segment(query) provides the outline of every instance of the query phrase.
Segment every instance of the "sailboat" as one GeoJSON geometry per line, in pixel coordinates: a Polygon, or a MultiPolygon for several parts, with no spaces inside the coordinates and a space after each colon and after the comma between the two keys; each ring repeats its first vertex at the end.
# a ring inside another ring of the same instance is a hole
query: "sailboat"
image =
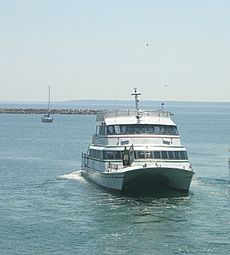
{"type": "Polygon", "coordinates": [[[44,114],[44,116],[42,118],[42,122],[50,123],[53,122],[53,119],[50,115],[50,87],[49,85],[49,89],[48,104],[48,109],[46,114],[44,114]]]}

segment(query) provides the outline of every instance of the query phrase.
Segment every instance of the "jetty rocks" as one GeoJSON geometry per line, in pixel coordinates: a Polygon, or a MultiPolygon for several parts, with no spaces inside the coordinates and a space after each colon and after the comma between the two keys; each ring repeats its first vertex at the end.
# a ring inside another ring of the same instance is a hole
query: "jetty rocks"
{"type": "MultiPolygon", "coordinates": [[[[47,109],[37,108],[36,109],[30,108],[0,108],[0,114],[43,114],[47,113],[47,109]]],[[[50,109],[49,112],[51,114],[73,114],[90,115],[95,115],[101,110],[87,109],[50,109]]]]}

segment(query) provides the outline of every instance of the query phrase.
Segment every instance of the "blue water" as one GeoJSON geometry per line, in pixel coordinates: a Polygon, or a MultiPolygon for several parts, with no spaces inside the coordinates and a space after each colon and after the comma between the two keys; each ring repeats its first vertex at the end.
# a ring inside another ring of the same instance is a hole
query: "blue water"
{"type": "Polygon", "coordinates": [[[228,162],[230,157],[230,104],[172,103],[168,106],[174,113],[174,119],[177,124],[183,143],[188,149],[190,160],[196,173],[187,197],[167,197],[162,198],[121,196],[109,193],[86,181],[79,175],[81,153],[86,151],[87,147],[95,128],[95,116],[65,115],[54,115],[54,123],[50,124],[40,122],[40,115],[24,115],[4,114],[0,115],[0,254],[123,254],[228,254],[230,250],[230,167],[228,162]]]}

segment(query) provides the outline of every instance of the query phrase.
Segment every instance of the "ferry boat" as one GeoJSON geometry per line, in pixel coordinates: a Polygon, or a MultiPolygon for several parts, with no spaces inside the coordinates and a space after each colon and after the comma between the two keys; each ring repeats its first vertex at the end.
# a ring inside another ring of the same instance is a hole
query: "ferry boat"
{"type": "Polygon", "coordinates": [[[89,147],[87,153],[82,153],[82,159],[81,172],[82,176],[105,188],[122,192],[136,192],[155,191],[167,189],[171,189],[188,192],[192,178],[194,173],[191,165],[189,162],[186,148],[181,143],[179,134],[176,125],[171,118],[172,114],[164,109],[153,111],[144,111],[139,109],[139,97],[141,94],[135,88],[132,94],[135,98],[135,109],[131,110],[124,110],[102,111],[97,114],[96,123],[96,131],[92,138],[92,142],[89,147]]]}

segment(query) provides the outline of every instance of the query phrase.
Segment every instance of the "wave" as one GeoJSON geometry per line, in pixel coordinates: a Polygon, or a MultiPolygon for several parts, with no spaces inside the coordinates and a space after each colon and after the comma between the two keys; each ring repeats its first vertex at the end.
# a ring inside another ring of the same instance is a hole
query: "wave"
{"type": "Polygon", "coordinates": [[[230,185],[230,177],[228,176],[225,177],[227,178],[222,178],[206,177],[194,177],[193,182],[194,183],[198,183],[200,182],[208,184],[226,185],[230,185]]]}
{"type": "Polygon", "coordinates": [[[58,177],[59,179],[63,179],[74,180],[83,181],[84,179],[81,175],[81,170],[78,170],[73,172],[65,174],[64,174],[58,177]]]}

